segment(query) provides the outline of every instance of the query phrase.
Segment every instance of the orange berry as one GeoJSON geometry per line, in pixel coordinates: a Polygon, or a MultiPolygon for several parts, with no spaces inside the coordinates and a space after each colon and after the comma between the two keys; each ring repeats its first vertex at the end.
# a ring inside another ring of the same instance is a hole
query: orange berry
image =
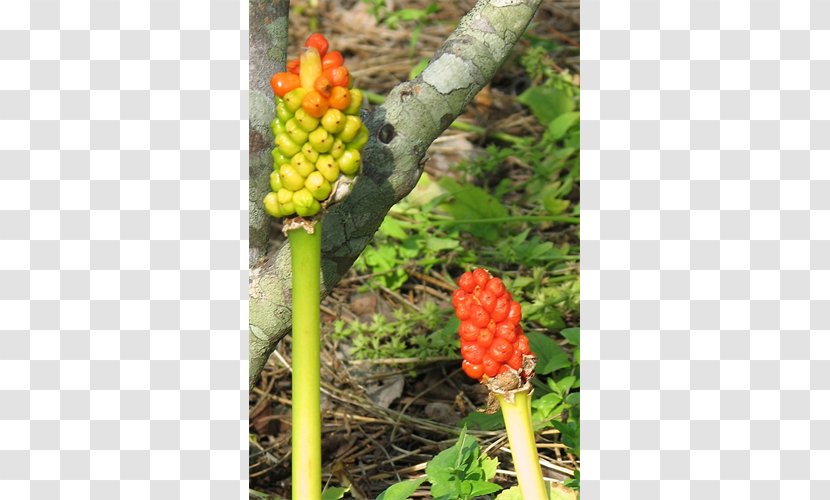
{"type": "Polygon", "coordinates": [[[302,104],[303,109],[311,116],[315,118],[321,118],[329,108],[328,102],[317,90],[310,90],[303,99],[302,104]]]}
{"type": "Polygon", "coordinates": [[[274,75],[271,80],[271,84],[274,94],[282,98],[287,93],[299,87],[300,83],[299,76],[295,74],[287,72],[281,72],[274,75]]]}
{"type": "Polygon", "coordinates": [[[291,73],[299,75],[300,62],[298,58],[297,58],[287,61],[286,66],[286,70],[291,73]]]}
{"type": "Polygon", "coordinates": [[[314,89],[318,91],[321,95],[327,99],[331,96],[332,85],[326,77],[321,75],[315,80],[314,85],[314,89]]]}
{"type": "Polygon", "coordinates": [[[330,106],[341,111],[345,110],[351,104],[351,95],[348,89],[342,86],[336,86],[331,89],[331,94],[329,98],[329,102],[330,106]]]}
{"type": "Polygon", "coordinates": [[[326,76],[333,86],[339,86],[348,87],[349,81],[349,73],[347,69],[343,66],[339,66],[322,71],[325,76],[326,76]]]}

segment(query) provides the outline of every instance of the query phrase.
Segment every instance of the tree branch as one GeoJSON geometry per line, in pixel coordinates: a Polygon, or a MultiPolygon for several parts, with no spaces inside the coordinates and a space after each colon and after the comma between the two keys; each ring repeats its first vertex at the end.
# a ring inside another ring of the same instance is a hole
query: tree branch
{"type": "Polygon", "coordinates": [[[263,211],[262,200],[269,190],[268,177],[272,169],[272,160],[269,149],[273,146],[273,136],[269,125],[275,114],[274,106],[270,86],[271,75],[285,69],[288,40],[288,24],[289,0],[249,0],[250,29],[249,36],[249,200],[249,260],[251,264],[264,254],[269,237],[270,217],[263,211]]]}
{"type": "MultiPolygon", "coordinates": [[[[402,83],[393,89],[383,105],[372,112],[365,120],[371,137],[363,150],[364,166],[351,194],[345,201],[333,207],[323,219],[321,295],[328,294],[371,240],[390,208],[413,189],[422,172],[424,156],[429,145],[461,114],[465,107],[492,77],[509,55],[533,16],[542,0],[480,0],[466,16],[433,57],[426,69],[414,80],[402,83]]],[[[252,387],[277,343],[291,329],[291,280],[290,251],[286,243],[266,266],[254,272],[250,284],[249,382],[252,387]]]]}

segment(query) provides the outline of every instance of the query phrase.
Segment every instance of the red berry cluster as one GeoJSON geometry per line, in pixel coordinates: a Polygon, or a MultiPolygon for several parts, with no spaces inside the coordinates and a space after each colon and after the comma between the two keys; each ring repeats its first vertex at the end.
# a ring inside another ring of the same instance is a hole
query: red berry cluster
{"type": "Polygon", "coordinates": [[[480,380],[485,376],[492,377],[511,369],[522,370],[523,355],[532,355],[527,338],[519,324],[521,317],[521,305],[513,299],[500,279],[492,277],[486,270],[479,268],[471,272],[465,272],[458,280],[459,289],[455,290],[452,296],[452,301],[456,315],[460,319],[459,333],[461,340],[462,368],[469,377],[480,380]]]}

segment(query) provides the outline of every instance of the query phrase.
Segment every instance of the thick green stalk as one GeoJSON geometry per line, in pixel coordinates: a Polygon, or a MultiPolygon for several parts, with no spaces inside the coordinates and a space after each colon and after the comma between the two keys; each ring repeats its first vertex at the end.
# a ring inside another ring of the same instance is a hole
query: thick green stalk
{"type": "Polygon", "coordinates": [[[320,284],[321,228],[319,224],[315,224],[311,235],[302,227],[287,231],[291,249],[292,273],[292,466],[292,499],[297,500],[313,500],[321,498],[321,422],[320,399],[320,284]]]}
{"type": "Polygon", "coordinates": [[[513,393],[513,402],[509,401],[506,396],[496,393],[497,398],[502,411],[519,486],[523,499],[548,499],[548,492],[542,475],[531,418],[530,393],[529,387],[527,390],[518,390],[513,393]]]}

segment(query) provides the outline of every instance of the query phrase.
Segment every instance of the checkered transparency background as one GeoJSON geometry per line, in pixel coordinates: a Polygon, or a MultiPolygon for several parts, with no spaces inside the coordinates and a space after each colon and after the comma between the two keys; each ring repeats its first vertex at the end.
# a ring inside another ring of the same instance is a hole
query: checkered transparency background
{"type": "Polygon", "coordinates": [[[247,4],[238,0],[118,1],[100,0],[0,1],[0,497],[11,499],[112,499],[241,498],[246,495],[247,265],[247,4]]]}
{"type": "Polygon", "coordinates": [[[830,0],[619,0],[609,1],[585,0],[582,4],[582,333],[582,486],[584,499],[830,499],[830,190],[830,0]]]}

